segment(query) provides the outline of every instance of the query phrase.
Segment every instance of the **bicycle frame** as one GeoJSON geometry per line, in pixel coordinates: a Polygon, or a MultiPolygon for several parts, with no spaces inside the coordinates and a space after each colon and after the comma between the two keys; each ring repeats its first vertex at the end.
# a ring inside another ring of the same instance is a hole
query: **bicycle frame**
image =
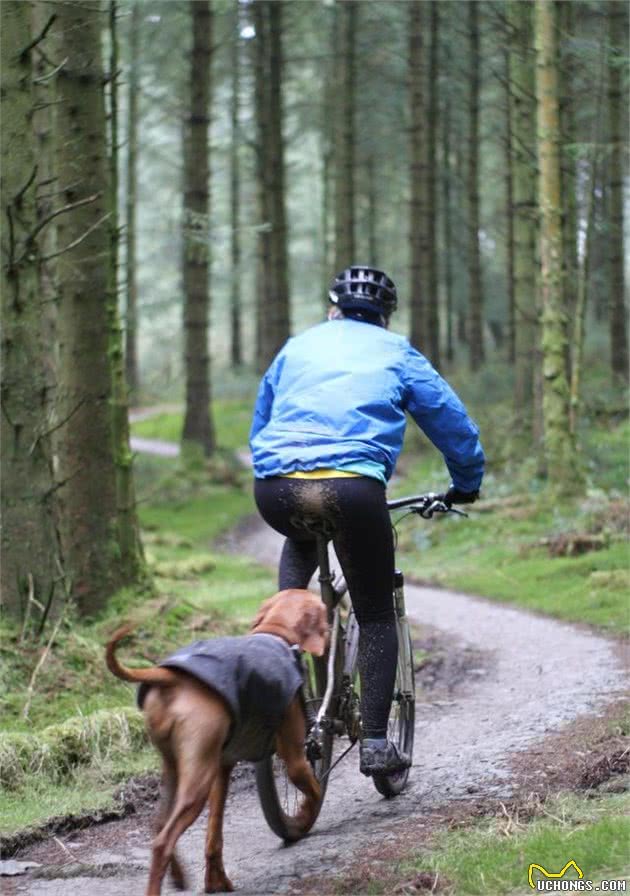
{"type": "Polygon", "coordinates": [[[327,666],[327,679],[326,690],[312,729],[310,737],[316,739],[329,710],[335,684],[335,667],[341,627],[339,604],[347,590],[347,586],[337,589],[334,585],[334,576],[331,572],[328,555],[328,540],[324,535],[318,534],[317,539],[317,547],[319,570],[319,579],[323,601],[327,606],[331,627],[331,634],[327,666]]]}

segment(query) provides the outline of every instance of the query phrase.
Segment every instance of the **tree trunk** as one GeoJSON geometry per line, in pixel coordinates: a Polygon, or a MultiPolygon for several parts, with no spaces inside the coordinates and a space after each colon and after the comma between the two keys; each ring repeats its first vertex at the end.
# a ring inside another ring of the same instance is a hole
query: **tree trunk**
{"type": "Polygon", "coordinates": [[[285,199],[285,175],[282,96],[283,60],[282,35],[282,19],[284,4],[279,0],[266,0],[265,5],[269,23],[269,136],[270,142],[269,201],[271,212],[271,241],[273,290],[268,307],[269,319],[269,362],[290,336],[290,308],[288,275],[287,229],[285,199]]]}
{"type": "Polygon", "coordinates": [[[336,70],[335,84],[339,93],[336,105],[336,122],[334,138],[335,221],[335,274],[355,263],[355,200],[354,181],[355,159],[355,57],[356,35],[359,5],[354,2],[335,3],[335,26],[337,45],[335,54],[336,70]]]}
{"type": "Polygon", "coordinates": [[[609,312],[611,365],[613,376],[624,383],[628,381],[628,343],[624,267],[624,135],[622,120],[623,101],[625,97],[622,74],[627,71],[627,41],[626,4],[614,1],[608,5],[610,54],[608,77],[608,102],[610,151],[608,192],[610,203],[609,259],[610,271],[610,308],[609,312]]]}
{"type": "Polygon", "coordinates": [[[608,50],[606,42],[602,35],[598,35],[600,47],[599,73],[594,97],[597,111],[593,121],[589,151],[587,156],[588,172],[585,188],[586,207],[583,212],[585,224],[584,241],[581,256],[578,261],[577,282],[577,298],[573,317],[570,390],[570,427],[572,435],[576,437],[579,416],[582,378],[586,315],[589,298],[589,289],[596,216],[598,186],[600,179],[601,160],[597,150],[601,143],[602,114],[604,105],[603,96],[606,62],[608,50]]]}
{"type": "Polygon", "coordinates": [[[133,402],[137,397],[140,383],[139,376],[137,343],[138,337],[137,280],[136,239],[137,171],[139,81],[140,25],[141,14],[139,0],[133,0],[131,10],[129,57],[129,74],[127,120],[127,174],[126,197],[126,307],[125,352],[126,375],[130,396],[133,402]]]}
{"type": "Polygon", "coordinates": [[[538,340],[538,309],[536,303],[536,240],[537,224],[535,120],[535,93],[531,15],[532,7],[517,0],[509,3],[510,39],[509,45],[510,65],[510,118],[512,130],[512,150],[514,257],[513,261],[515,374],[514,397],[517,430],[527,444],[531,444],[534,427],[534,363],[538,340]]]}
{"type": "Polygon", "coordinates": [[[253,4],[253,18],[256,34],[253,44],[255,79],[255,91],[254,102],[257,127],[257,180],[259,213],[257,307],[257,368],[263,372],[290,334],[290,310],[288,280],[287,232],[285,200],[284,142],[282,130],[282,86],[283,60],[281,39],[283,3],[266,0],[256,0],[253,4]]]}
{"type": "Polygon", "coordinates": [[[436,164],[437,129],[438,55],[438,3],[433,0],[429,3],[430,17],[430,42],[427,87],[427,211],[428,259],[427,327],[427,348],[428,356],[434,366],[440,367],[440,332],[437,254],[437,192],[438,174],[436,164]]]}
{"type": "Polygon", "coordinates": [[[577,296],[572,337],[573,348],[571,362],[570,399],[570,431],[574,438],[576,434],[580,399],[587,300],[593,237],[597,176],[596,160],[593,155],[591,161],[590,180],[587,191],[587,204],[585,212],[586,225],[584,242],[581,261],[578,272],[577,296]]]}
{"type": "Polygon", "coordinates": [[[547,475],[561,491],[569,491],[577,484],[576,460],[569,422],[569,391],[566,373],[566,324],[563,296],[563,257],[561,197],[560,150],[561,141],[558,96],[558,59],[554,0],[536,0],[535,11],[537,124],[537,137],[539,156],[539,186],[541,274],[542,316],[542,372],[544,443],[547,475]]]}
{"type": "MultiPolygon", "coordinates": [[[[337,61],[334,51],[326,62],[322,80],[320,107],[319,138],[321,150],[321,183],[322,195],[321,218],[321,270],[322,304],[325,314],[329,307],[328,289],[332,276],[337,272],[332,270],[335,262],[334,241],[335,222],[334,217],[334,153],[335,116],[333,112],[336,101],[336,80],[337,61]]],[[[326,17],[326,28],[332,48],[337,46],[337,36],[336,32],[337,18],[336,5],[329,7],[326,17]]]]}
{"type": "Polygon", "coordinates": [[[214,430],[210,413],[210,364],[208,342],[208,324],[210,305],[209,278],[209,152],[210,92],[212,32],[212,14],[209,0],[191,0],[190,4],[193,44],[190,65],[189,115],[185,126],[183,247],[184,251],[184,328],[186,383],[186,407],[182,438],[184,446],[200,450],[208,457],[215,448],[214,430]]]}
{"type": "Polygon", "coordinates": [[[107,310],[109,234],[110,221],[106,130],[101,49],[103,8],[100,2],[57,2],[55,6],[59,58],[67,60],[58,75],[58,104],[56,112],[57,175],[63,204],[82,203],[70,213],[58,216],[58,275],[60,299],[58,322],[60,349],[58,417],[64,424],[57,429],[63,546],[74,597],[80,612],[91,615],[103,607],[109,595],[124,582],[117,533],[116,471],[112,433],[112,382],[107,310]]]}
{"type": "MultiPolygon", "coordinates": [[[[575,117],[575,99],[574,95],[576,76],[573,51],[569,46],[569,41],[575,37],[574,19],[575,15],[574,3],[558,2],[557,13],[560,34],[565,37],[565,50],[559,42],[559,64],[560,92],[559,101],[562,144],[561,159],[561,187],[563,202],[563,236],[564,258],[563,293],[567,324],[573,318],[576,309],[578,282],[578,228],[577,211],[575,146],[577,139],[575,117]]],[[[567,333],[567,367],[570,372],[571,365],[569,333],[567,333]]]]}
{"type": "Polygon", "coordinates": [[[413,0],[409,4],[409,60],[410,140],[410,205],[409,238],[410,242],[411,342],[417,347],[429,353],[430,349],[427,312],[431,287],[431,222],[429,218],[428,182],[429,176],[429,146],[426,126],[427,114],[427,70],[425,58],[426,6],[421,0],[413,0]]]}
{"type": "Polygon", "coordinates": [[[271,237],[271,214],[269,188],[270,145],[269,98],[268,94],[269,74],[268,70],[269,40],[267,21],[263,2],[256,0],[252,5],[252,15],[255,31],[255,39],[251,41],[253,56],[254,84],[254,105],[256,124],[256,161],[258,213],[256,300],[256,368],[261,373],[265,371],[270,360],[268,303],[273,291],[271,237]]]}
{"type": "MultiPolygon", "coordinates": [[[[54,144],[55,78],[46,77],[50,74],[50,60],[36,49],[33,55],[33,70],[35,77],[35,108],[33,116],[33,126],[37,139],[37,199],[38,217],[40,221],[46,220],[55,207],[56,189],[56,180],[54,168],[54,144]]],[[[47,362],[50,366],[51,389],[55,378],[54,369],[56,361],[56,329],[57,295],[54,262],[40,262],[39,269],[42,323],[44,336],[44,343],[47,347],[47,362]]],[[[38,1],[32,4],[32,30],[34,35],[41,34],[52,16],[48,3],[38,1]]],[[[44,227],[38,241],[40,253],[45,256],[54,254],[56,247],[56,226],[44,227]]]]}
{"type": "Polygon", "coordinates": [[[479,195],[478,172],[479,138],[479,104],[480,82],[479,28],[478,24],[479,6],[475,1],[468,4],[468,20],[470,63],[469,92],[468,96],[469,112],[467,190],[468,198],[468,256],[469,278],[469,319],[468,338],[470,367],[472,371],[478,370],[485,358],[483,333],[481,266],[479,239],[479,195]]]}
{"type": "Polygon", "coordinates": [[[238,6],[235,13],[235,32],[233,36],[231,61],[232,73],[231,91],[232,95],[231,118],[230,167],[230,210],[231,232],[231,274],[230,319],[231,323],[230,334],[230,354],[232,367],[240,367],[243,363],[241,301],[241,258],[240,203],[241,182],[240,169],[240,19],[238,6]]]}
{"type": "Polygon", "coordinates": [[[506,205],[506,271],[508,324],[507,357],[509,364],[514,365],[516,357],[515,346],[515,272],[514,265],[515,255],[514,232],[514,185],[513,168],[514,146],[512,127],[512,108],[510,78],[510,67],[509,50],[505,50],[505,104],[505,183],[506,205]]]}
{"type": "Polygon", "coordinates": [[[453,278],[452,255],[453,232],[451,210],[451,180],[452,176],[451,157],[451,109],[450,98],[447,96],[443,112],[442,131],[442,214],[443,236],[444,277],[446,308],[446,358],[450,364],[454,359],[454,335],[453,278]]]}
{"type": "Polygon", "coordinates": [[[37,214],[36,189],[38,149],[31,125],[36,100],[29,47],[32,39],[29,4],[14,0],[2,4],[1,54],[3,91],[0,157],[2,168],[2,265],[1,270],[3,371],[1,429],[2,449],[2,529],[0,575],[0,610],[20,619],[31,612],[41,627],[52,604],[62,597],[64,572],[58,528],[49,416],[50,385],[47,344],[42,338],[42,303],[38,273],[40,247],[47,242],[35,232],[42,223],[37,214]]]}
{"type": "Polygon", "coordinates": [[[367,254],[368,264],[378,267],[379,263],[377,234],[378,212],[377,177],[374,155],[370,154],[365,163],[365,174],[367,183],[366,194],[367,200],[366,204],[367,230],[367,254]]]}
{"type": "Polygon", "coordinates": [[[119,572],[124,583],[132,583],[140,579],[144,571],[144,565],[138,524],[133,476],[133,457],[130,447],[127,388],[123,342],[118,303],[119,241],[118,211],[119,161],[118,69],[117,0],[110,0],[109,7],[110,40],[109,107],[110,130],[109,225],[110,248],[107,305],[109,352],[112,374],[112,420],[114,455],[116,478],[118,543],[120,551],[119,572]]]}

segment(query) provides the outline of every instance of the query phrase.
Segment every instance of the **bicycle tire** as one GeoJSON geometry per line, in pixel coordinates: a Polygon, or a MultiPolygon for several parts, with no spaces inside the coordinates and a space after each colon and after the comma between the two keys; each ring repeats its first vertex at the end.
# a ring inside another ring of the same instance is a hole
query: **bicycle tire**
{"type": "MultiPolygon", "coordinates": [[[[299,818],[299,811],[304,795],[293,785],[288,776],[285,764],[275,753],[256,764],[256,782],[260,801],[264,817],[271,830],[279,837],[287,842],[295,842],[305,835],[315,822],[323,803],[328,781],[327,773],[331,765],[333,741],[333,733],[324,731],[323,736],[321,757],[311,762],[311,767],[321,787],[320,798],[310,825],[305,826],[299,818]]],[[[321,704],[326,685],[327,675],[327,654],[321,658],[305,655],[305,674],[303,687],[308,716],[314,717],[321,704]]]]}
{"type": "MultiPolygon", "coordinates": [[[[413,681],[413,654],[411,640],[408,629],[404,628],[405,636],[408,640],[408,651],[399,649],[395,688],[388,723],[387,738],[395,742],[401,751],[412,757],[415,728],[415,699],[404,696],[402,683],[405,679],[405,671],[403,667],[406,655],[411,666],[411,673],[413,681]]],[[[376,790],[385,797],[390,798],[399,795],[405,787],[409,778],[410,768],[393,775],[374,775],[372,779],[376,790]]]]}

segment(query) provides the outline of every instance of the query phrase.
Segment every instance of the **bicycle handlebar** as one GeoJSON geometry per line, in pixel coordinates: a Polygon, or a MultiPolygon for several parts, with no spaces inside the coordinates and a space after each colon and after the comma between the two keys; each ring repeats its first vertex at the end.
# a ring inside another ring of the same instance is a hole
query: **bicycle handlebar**
{"type": "Polygon", "coordinates": [[[444,495],[433,493],[424,494],[395,499],[387,502],[388,510],[393,511],[399,509],[408,508],[410,512],[418,514],[426,519],[431,519],[434,513],[446,513],[450,512],[467,517],[468,515],[464,512],[456,509],[444,501],[444,495]]]}

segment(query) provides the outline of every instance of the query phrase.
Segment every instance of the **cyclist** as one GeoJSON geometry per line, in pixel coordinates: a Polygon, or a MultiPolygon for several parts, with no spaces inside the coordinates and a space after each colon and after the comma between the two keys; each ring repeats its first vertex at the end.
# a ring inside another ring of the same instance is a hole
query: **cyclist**
{"type": "Polygon", "coordinates": [[[359,650],[363,736],[360,749],[360,770],[364,775],[393,774],[409,766],[410,761],[386,735],[397,664],[397,640],[393,600],[394,548],[385,490],[403,443],[406,410],[443,455],[453,482],[444,497],[449,504],[473,502],[478,496],[485,461],[477,429],[458,397],[425,358],[405,338],[388,330],[390,314],[398,307],[395,284],[382,270],[354,264],[338,275],[331,285],[328,320],[289,340],[274,359],[260,383],[250,436],[255,482],[255,501],[264,520],[285,537],[279,569],[279,588],[306,588],[318,562],[312,526],[324,527],[331,538],[348,585],[360,631],[359,650]]]}

